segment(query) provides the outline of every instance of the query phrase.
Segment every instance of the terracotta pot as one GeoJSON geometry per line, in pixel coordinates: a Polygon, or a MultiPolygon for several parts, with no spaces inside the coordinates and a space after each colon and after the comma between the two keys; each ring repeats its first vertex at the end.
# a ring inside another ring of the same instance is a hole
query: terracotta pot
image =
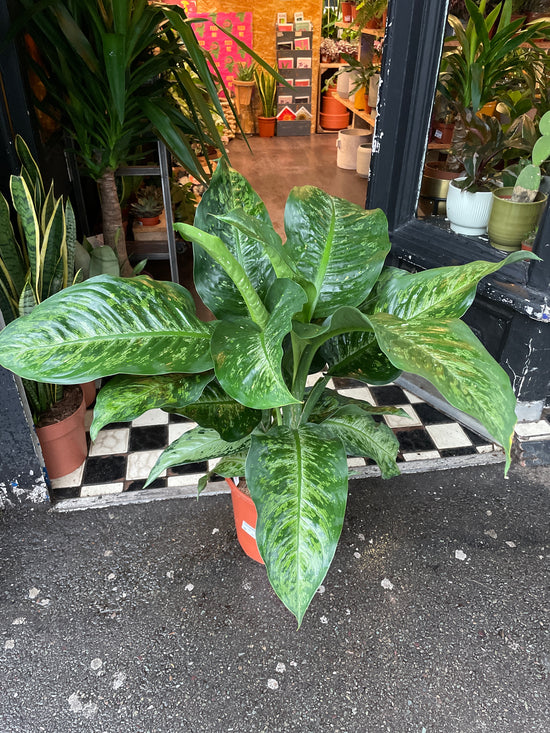
{"type": "Polygon", "coordinates": [[[341,2],[342,17],[342,21],[346,23],[350,23],[352,19],[352,2],[341,2]]]}
{"type": "Polygon", "coordinates": [[[434,122],[432,126],[431,135],[431,139],[435,142],[446,144],[450,144],[452,141],[455,125],[452,123],[434,122]]]}
{"type": "Polygon", "coordinates": [[[262,564],[264,564],[259,552],[256,541],[256,531],[257,514],[255,506],[251,498],[241,491],[230,478],[226,478],[226,481],[230,487],[236,528],[238,540],[243,550],[249,557],[262,564]]]}
{"type": "Polygon", "coordinates": [[[335,96],[326,94],[322,98],[322,108],[321,110],[323,114],[335,115],[336,114],[344,114],[347,112],[346,108],[335,96]]]}
{"type": "Polygon", "coordinates": [[[240,112],[242,107],[250,104],[255,84],[253,80],[250,81],[234,80],[233,85],[235,93],[235,99],[238,111],[240,112]]]}
{"type": "Polygon", "coordinates": [[[52,479],[64,476],[76,470],[85,461],[87,454],[87,445],[84,419],[86,408],[84,395],[79,407],[73,414],[61,421],[52,425],[36,428],[36,432],[40,443],[48,475],[52,479]]]}
{"type": "Polygon", "coordinates": [[[80,385],[84,396],[85,406],[88,407],[95,401],[97,390],[95,381],[84,383],[80,385]]]}
{"type": "Polygon", "coordinates": [[[330,114],[320,112],[320,124],[323,129],[330,130],[340,130],[348,127],[349,121],[349,114],[346,109],[344,113],[330,114]]]}
{"type": "Polygon", "coordinates": [[[159,224],[160,223],[160,219],[159,215],[154,217],[142,217],[138,218],[138,221],[144,226],[155,226],[159,224]]]}
{"type": "Polygon", "coordinates": [[[258,116],[258,132],[259,136],[264,137],[272,137],[275,135],[276,121],[276,117],[268,117],[258,116]]]}

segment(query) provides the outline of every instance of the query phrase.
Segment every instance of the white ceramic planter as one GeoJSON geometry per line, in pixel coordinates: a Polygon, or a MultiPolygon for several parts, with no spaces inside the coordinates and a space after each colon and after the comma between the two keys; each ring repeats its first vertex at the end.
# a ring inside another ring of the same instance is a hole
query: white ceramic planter
{"type": "MultiPolygon", "coordinates": [[[[451,181],[448,189],[446,206],[448,219],[452,230],[458,233],[470,236],[479,236],[486,233],[492,205],[492,192],[475,192],[463,191],[455,185],[455,181],[451,181]]],[[[457,178],[458,182],[464,178],[457,178]]]]}

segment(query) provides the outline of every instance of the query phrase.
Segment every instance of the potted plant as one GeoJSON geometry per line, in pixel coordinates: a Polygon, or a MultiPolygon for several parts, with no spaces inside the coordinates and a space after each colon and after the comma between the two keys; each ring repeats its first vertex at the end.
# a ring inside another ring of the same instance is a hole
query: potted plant
{"type": "MultiPolygon", "coordinates": [[[[74,260],[76,227],[71,203],[55,197],[52,185],[46,195],[41,173],[25,142],[17,135],[15,143],[21,166],[21,174],[10,178],[10,187],[13,210],[18,214],[19,238],[12,228],[10,205],[0,193],[0,309],[7,324],[31,313],[45,299],[71,285],[74,279],[74,260]]],[[[83,463],[87,454],[87,449],[84,423],[85,403],[82,390],[78,385],[66,388],[59,384],[25,379],[23,383],[41,447],[49,477],[54,478],[70,473],[83,463]]]]}
{"type": "Polygon", "coordinates": [[[522,242],[527,235],[536,228],[549,196],[539,190],[541,181],[541,166],[550,156],[550,111],[544,114],[540,120],[539,127],[540,134],[533,147],[530,162],[521,170],[513,187],[503,187],[493,192],[493,204],[488,226],[490,242],[494,247],[506,251],[521,249],[522,242]]]}
{"type": "Polygon", "coordinates": [[[447,193],[447,214],[453,231],[471,236],[478,236],[486,232],[492,204],[492,192],[498,184],[502,163],[511,150],[525,149],[526,144],[517,133],[517,127],[510,127],[506,132],[496,118],[478,115],[472,108],[460,110],[457,116],[451,150],[451,154],[462,167],[464,175],[451,181],[447,193]]]}
{"type": "Polygon", "coordinates": [[[523,18],[511,21],[512,0],[504,0],[485,15],[486,0],[480,0],[479,6],[472,0],[464,0],[469,16],[466,28],[457,17],[449,14],[448,21],[455,34],[447,40],[452,41],[444,49],[439,78],[438,88],[449,101],[477,112],[488,103],[498,100],[501,92],[505,92],[512,82],[524,83],[528,77],[534,85],[536,81],[536,68],[533,64],[533,55],[540,61],[545,53],[535,45],[535,39],[548,36],[550,24],[540,23],[525,27],[523,18]],[[524,44],[531,50],[527,64],[524,44]]]}
{"type": "Polygon", "coordinates": [[[338,45],[336,40],[332,38],[322,37],[320,45],[320,55],[322,63],[332,63],[336,61],[339,55],[338,45]]]}
{"type": "Polygon", "coordinates": [[[263,70],[255,69],[255,80],[262,107],[262,115],[258,115],[258,127],[259,135],[263,137],[271,137],[275,135],[276,117],[276,80],[268,73],[263,70]]]}
{"type": "Polygon", "coordinates": [[[158,186],[152,185],[147,185],[137,193],[135,202],[131,204],[130,209],[137,220],[144,226],[153,226],[159,224],[160,220],[160,216],[164,207],[162,191],[158,186]]]}
{"type": "MultiPolygon", "coordinates": [[[[14,32],[29,34],[36,43],[42,63],[29,62],[47,90],[48,98],[36,104],[61,122],[85,172],[97,182],[100,196],[104,242],[117,252],[122,273],[131,276],[132,269],[128,260],[115,177],[116,168],[133,162],[136,149],[146,141],[160,137],[179,162],[200,181],[207,182],[212,170],[212,165],[204,169],[195,150],[197,145],[204,155],[211,144],[226,154],[213,111],[227,124],[219,96],[221,86],[234,113],[233,105],[211,55],[200,46],[192,28],[197,19],[188,19],[182,7],[154,2],[132,2],[128,0],[107,0],[99,4],[94,0],[52,0],[46,3],[22,0],[23,11],[14,23],[14,32]]],[[[261,66],[271,68],[239,39],[218,25],[219,31],[229,36],[261,66]]]]}
{"type": "Polygon", "coordinates": [[[348,479],[346,454],[369,456],[377,462],[384,477],[398,475],[398,441],[385,423],[377,423],[372,415],[396,413],[396,408],[377,407],[339,395],[325,386],[332,376],[350,376],[370,384],[389,384],[404,370],[419,374],[434,384],[451,404],[477,418],[505,450],[507,471],[515,420],[515,400],[509,378],[460,319],[473,300],[479,279],[520,258],[537,259],[531,252],[517,252],[498,263],[478,262],[413,273],[383,266],[390,247],[386,218],[381,210],[369,211],[310,186],[292,188],[285,209],[286,245],[272,227],[266,207],[244,178],[221,161],[196,211],[195,226],[175,224],[180,234],[194,242],[194,283],[203,302],[216,315],[214,322],[199,321],[190,293],[181,286],[140,277],[129,279],[100,276],[57,294],[0,332],[0,364],[24,377],[73,382],[115,374],[98,395],[91,432],[93,439],[102,426],[116,420],[131,420],[153,406],[185,415],[199,423],[164,450],[147,481],[173,466],[221,457],[214,472],[225,477],[244,476],[258,515],[256,541],[272,587],[300,622],[332,560],[344,519],[348,479]],[[308,374],[324,367],[324,374],[308,389],[308,374]]]}
{"type": "Polygon", "coordinates": [[[368,28],[376,28],[383,27],[385,23],[384,18],[387,8],[387,0],[361,0],[357,5],[356,14],[352,24],[359,29],[368,28]]]}

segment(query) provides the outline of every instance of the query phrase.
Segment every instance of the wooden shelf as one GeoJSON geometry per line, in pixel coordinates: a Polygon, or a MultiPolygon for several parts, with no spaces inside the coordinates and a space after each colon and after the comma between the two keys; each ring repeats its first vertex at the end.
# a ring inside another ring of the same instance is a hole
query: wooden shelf
{"type": "Polygon", "coordinates": [[[359,110],[354,107],[354,103],[347,98],[341,97],[340,95],[336,95],[336,97],[346,108],[350,110],[358,117],[365,121],[374,128],[375,118],[369,113],[364,110],[359,110]]]}
{"type": "MultiPolygon", "coordinates": [[[[375,29],[367,28],[363,28],[360,32],[364,35],[371,35],[377,37],[381,37],[385,35],[385,28],[373,28],[375,29]]],[[[337,27],[346,29],[349,28],[353,28],[353,23],[346,23],[342,21],[337,21],[335,24],[337,27]]]]}
{"type": "Polygon", "coordinates": [[[320,62],[319,66],[320,70],[339,68],[343,66],[347,66],[349,64],[338,62],[320,62]]]}

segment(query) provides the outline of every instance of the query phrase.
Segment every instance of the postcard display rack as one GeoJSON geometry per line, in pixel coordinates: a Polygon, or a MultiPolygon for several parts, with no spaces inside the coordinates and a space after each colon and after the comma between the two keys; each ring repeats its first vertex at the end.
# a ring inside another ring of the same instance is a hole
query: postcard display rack
{"type": "Polygon", "coordinates": [[[278,85],[277,92],[277,136],[301,136],[310,135],[311,131],[312,109],[312,32],[303,30],[277,30],[277,61],[279,73],[292,86],[278,85]]]}

